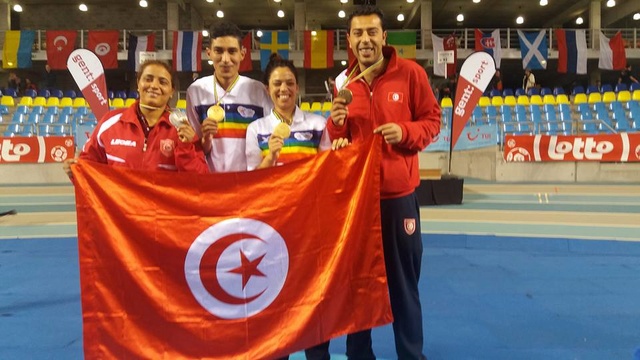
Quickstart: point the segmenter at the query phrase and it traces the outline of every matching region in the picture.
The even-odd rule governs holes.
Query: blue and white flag
[[[198,72],[201,70],[202,46],[202,33],[199,31],[173,31],[173,50],[172,54],[173,66],[174,71],[185,72]]]
[[[523,69],[546,69],[548,56],[548,48],[545,30],[529,32],[525,32],[520,30],[517,30],[519,38],[523,67]]]

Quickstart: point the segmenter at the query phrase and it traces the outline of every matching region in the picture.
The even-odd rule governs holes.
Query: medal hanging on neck
[[[274,109],[273,111],[274,115],[280,122],[276,126],[273,131],[273,135],[281,137],[283,139],[289,138],[291,131],[290,126],[294,119],[289,120],[280,114]]]
[[[144,136],[143,152],[145,152],[147,148],[147,142],[148,136],[150,132],[150,127],[148,122],[146,118],[142,113],[140,107],[136,107],[136,111]]]
[[[348,76],[340,90],[338,92],[337,97],[344,98],[346,105],[351,103],[353,99],[353,95],[351,91],[346,86],[353,82],[358,80],[374,70],[385,60],[383,55],[378,61],[367,68],[363,71],[357,76],[352,79],[358,67],[356,65]]]
[[[239,79],[239,74],[236,77],[226,90],[224,94],[218,99],[217,90],[217,82],[215,78],[215,73],[213,77],[214,85],[214,93],[215,105],[213,105],[207,109],[207,117],[217,122],[223,122],[226,116],[225,111],[221,105],[220,105],[223,98],[228,94],[229,94]]]

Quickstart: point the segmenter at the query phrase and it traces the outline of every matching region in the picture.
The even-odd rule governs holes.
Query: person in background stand
[[[491,81],[490,86],[489,85],[490,90],[497,90],[501,92],[502,92],[503,88],[502,78],[501,77],[500,70],[496,70],[494,76]]]
[[[632,83],[638,83],[638,80],[633,76],[632,71],[632,66],[628,63],[625,68],[621,71],[620,76],[618,80],[618,83],[622,83],[626,84],[628,88],[630,87]]]
[[[247,167],[245,151],[246,129],[250,123],[268,114],[273,106],[263,84],[258,81],[239,75],[239,66],[247,51],[242,45],[242,33],[236,25],[229,23],[219,23],[211,31],[211,43],[206,50],[207,56],[213,61],[214,75],[198,78],[188,87],[186,98],[188,119],[201,140],[201,148],[204,153],[211,172],[246,171]]]
[[[525,74],[523,78],[523,88],[526,92],[531,88],[535,87],[536,83],[534,74],[532,73],[531,69],[527,68],[525,71]]]
[[[48,90],[55,88],[57,85],[57,77],[55,73],[52,70],[49,64],[45,64],[45,70],[43,73],[42,85],[41,88],[46,89],[50,89]]]
[[[174,92],[173,74],[169,65],[159,60],[148,60],[142,64],[137,76],[137,87],[140,97],[131,107],[109,111],[99,122],[78,158],[111,165],[146,170],[185,171],[207,173],[208,169],[201,152],[196,150],[193,141],[197,139],[191,126],[185,122],[177,128],[170,121],[168,103]],[[71,167],[77,160],[68,158],[63,164],[63,169],[71,179]]]
[[[385,30],[383,13],[376,7],[364,6],[349,16],[347,40],[357,60],[347,68],[347,77],[344,82],[336,82],[338,94],[334,99],[327,127],[334,148],[341,146],[346,142],[362,142],[374,135],[382,142],[381,179],[381,223],[384,254],[391,306],[394,318],[393,325],[397,358],[406,360],[427,358],[422,354],[423,344],[422,313],[418,289],[422,256],[419,206],[415,188],[420,184],[418,153],[425,148],[440,131],[441,111],[432,91],[425,70],[415,62],[398,57],[393,47],[385,46],[387,34]],[[372,348],[371,329],[347,335],[347,356],[351,359],[376,359]]]

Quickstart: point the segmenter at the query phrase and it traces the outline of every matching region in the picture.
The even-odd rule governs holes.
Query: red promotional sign
[[[593,161],[616,162],[640,162],[640,134],[619,133],[619,134],[562,136],[537,135],[533,136],[519,136],[507,135],[505,138],[504,159],[509,162],[569,161]]]
[[[98,120],[102,118],[110,109],[109,107],[106,82],[103,67],[98,57],[91,51],[84,49],[77,49],[72,52],[67,61],[67,66],[75,81],[92,110]]]
[[[61,162],[68,158],[73,158],[75,155],[75,145],[72,137],[63,136],[47,137],[38,136],[36,137],[0,137],[0,164],[7,163],[44,163]]]
[[[485,52],[477,52],[472,54],[467,58],[462,66],[457,86],[454,107],[452,125],[452,149],[455,145],[463,130],[473,110],[495,73],[495,63],[491,55]]]

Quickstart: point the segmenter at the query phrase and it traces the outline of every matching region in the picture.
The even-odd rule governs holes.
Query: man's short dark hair
[[[377,15],[380,19],[382,30],[385,31],[386,29],[383,12],[379,8],[375,6],[369,5],[359,7],[349,15],[348,20],[348,24],[347,29],[350,34],[350,32],[352,19],[357,16]]]
[[[229,36],[237,38],[241,48],[242,46],[243,34],[241,30],[233,23],[229,22],[222,22],[214,25],[211,29],[210,34],[210,38],[212,42],[215,38]]]

